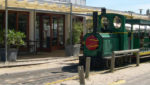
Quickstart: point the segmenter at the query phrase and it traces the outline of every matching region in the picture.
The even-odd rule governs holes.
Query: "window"
[[[59,45],[62,46],[64,45],[64,20],[65,19],[61,18],[59,20]]]
[[[9,29],[13,29],[16,30],[16,13],[9,13],[8,16],[8,27]]]
[[[28,15],[23,14],[19,14],[18,23],[18,31],[24,32],[27,36],[28,21]]]
[[[102,17],[101,22],[101,23],[103,30],[107,30],[109,26],[109,21],[107,17]]]
[[[4,14],[2,13],[0,13],[0,29],[3,29],[4,27]]]
[[[52,29],[53,33],[52,44],[53,46],[57,45],[57,37],[58,39],[57,34],[58,36],[57,31],[58,27],[57,22],[58,22],[56,17],[53,17],[53,23],[52,24],[53,28]]]
[[[121,24],[121,19],[117,16],[115,16],[113,23],[115,28],[118,29],[120,28],[122,23]]]

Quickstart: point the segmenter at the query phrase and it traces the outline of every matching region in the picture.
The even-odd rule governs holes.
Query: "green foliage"
[[[16,32],[15,30],[8,30],[7,43],[7,44],[10,48],[11,46],[14,47],[18,47],[25,44],[24,40],[22,39],[26,37],[24,33],[20,32]],[[0,35],[0,43],[3,47],[5,43],[5,32],[6,31],[2,30],[0,32],[1,37]]]
[[[72,36],[72,40],[73,44],[79,44],[80,42],[80,37],[83,29],[83,25],[82,22],[74,22],[73,25]],[[68,38],[67,41],[68,44],[70,44],[70,38]]]
[[[87,19],[86,22],[86,27],[88,31],[88,33],[91,33],[93,30],[93,23],[92,19]]]

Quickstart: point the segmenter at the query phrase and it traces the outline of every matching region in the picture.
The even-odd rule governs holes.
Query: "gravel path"
[[[137,76],[142,75],[146,73],[149,73],[150,71],[150,63],[146,62],[148,63],[144,63],[140,64],[140,65],[139,67],[135,67],[135,65],[132,65],[131,67],[123,69],[118,70],[113,73],[99,73],[95,75],[91,75],[89,80],[86,80],[86,85],[111,85],[111,83],[116,81],[123,80],[127,81],[133,79],[131,78],[135,78]],[[55,84],[56,85],[79,85],[79,81],[77,80],[68,80],[70,81],[61,82],[63,83]]]

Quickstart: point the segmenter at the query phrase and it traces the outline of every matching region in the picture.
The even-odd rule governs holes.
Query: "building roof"
[[[127,21],[126,22],[130,24],[134,24],[145,25],[150,25],[150,20],[146,20],[138,19],[127,19]]]
[[[13,9],[14,8],[20,10],[18,9],[34,10],[50,11],[56,12],[69,13],[70,13],[70,3],[63,3],[53,2],[49,3],[45,2],[39,2],[36,0],[29,0],[31,1],[25,0],[8,0],[8,7],[9,9]],[[77,5],[73,5],[72,8],[72,12],[74,13],[87,15],[91,15],[93,11],[99,11],[97,12],[101,13],[101,7],[97,7],[85,6]],[[108,13],[115,13],[124,15],[128,17],[129,19],[131,16],[131,14],[130,13],[121,11],[113,10],[108,9],[107,12]],[[136,14],[132,14],[133,16],[133,18],[140,19],[140,18],[145,19],[149,19],[148,16]],[[5,0],[0,0],[0,9],[5,9]]]

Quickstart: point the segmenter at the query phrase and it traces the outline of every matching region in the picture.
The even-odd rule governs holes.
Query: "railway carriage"
[[[85,65],[85,61],[86,57],[91,57],[91,66],[93,67],[97,67],[101,66],[105,64],[107,59],[111,58],[112,52],[115,51],[123,50],[136,49],[140,49],[140,56],[150,55],[150,35],[149,31],[146,27],[149,25],[150,27],[150,21],[146,20],[136,19],[125,19],[127,18],[123,15],[111,13],[106,13],[106,9],[102,9],[102,11],[101,15],[97,15],[99,14],[96,12],[93,13],[93,31],[92,33],[88,33],[84,36],[83,43],[84,41],[83,57],[82,55],[79,59],[81,64]],[[127,23],[131,25],[131,27],[130,29],[126,29],[126,25]],[[139,24],[139,28],[135,30],[133,27],[135,25]],[[144,25],[145,26],[144,30],[142,29],[141,31],[140,26],[140,25]]]

